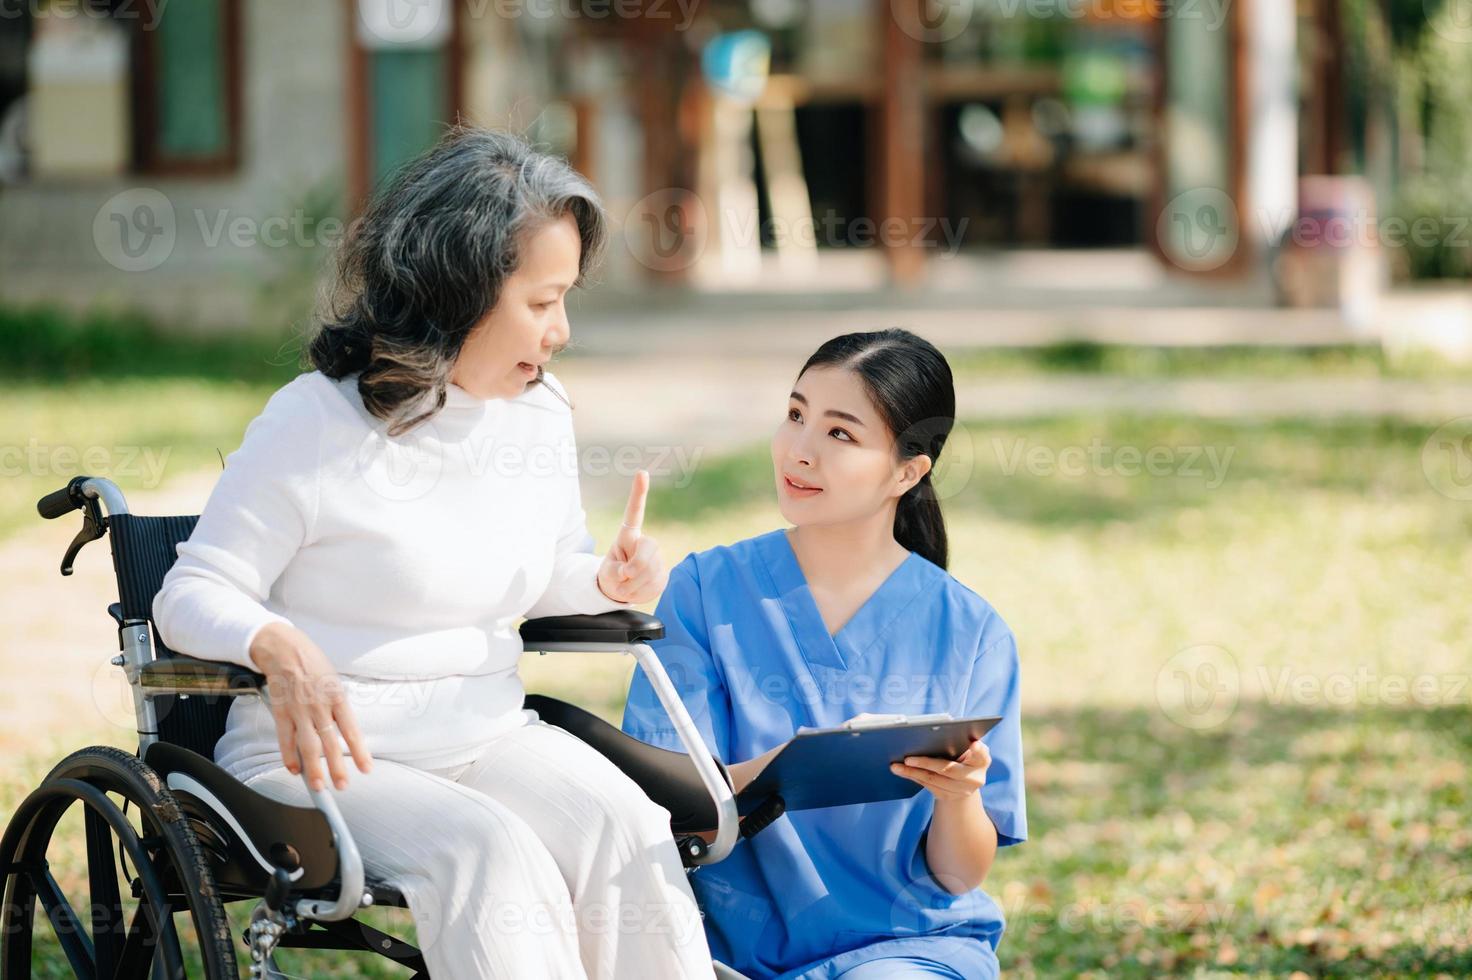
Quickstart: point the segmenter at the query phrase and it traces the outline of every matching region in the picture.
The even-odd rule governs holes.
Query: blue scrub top
[[[1013,634],[989,604],[945,571],[913,552],[836,635],[829,635],[785,532],[781,530],[689,556],[674,568],[657,610],[667,636],[653,644],[710,750],[726,764],[749,760],[791,739],[799,726],[833,727],[862,712],[919,714],[945,711],[956,717],[999,715],[1004,719],[984,737],[992,756],[982,800],[1004,847],[1026,839],[1017,652]],[[952,896],[930,876],[923,848],[935,798],[923,788],[910,799],[787,813],[718,864],[701,867],[689,879],[702,908],[713,956],[753,978],[830,978],[869,960],[911,956],[948,964],[962,978],[996,976],[995,948],[1005,925],[1000,907],[980,889]],[[647,742],[683,752],[683,747],[641,670],[634,673],[622,729]]]

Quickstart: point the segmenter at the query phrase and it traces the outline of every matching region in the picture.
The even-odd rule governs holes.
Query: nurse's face
[[[514,398],[522,394],[557,350],[567,344],[570,334],[564,299],[578,277],[582,242],[575,219],[569,213],[530,232],[523,245],[520,267],[505,280],[496,306],[471,329],[452,370],[451,381],[481,399]]]
[[[789,398],[787,416],[776,431],[771,445],[779,507],[784,518],[793,525],[836,524],[869,519],[882,512],[892,512],[899,498],[912,487],[929,467],[925,456],[903,462],[896,459],[895,438],[871,402],[860,377],[843,367],[814,367],[799,377]]]

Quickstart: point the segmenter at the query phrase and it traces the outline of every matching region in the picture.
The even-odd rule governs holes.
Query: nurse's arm
[[[989,748],[978,739],[956,760],[910,757],[892,767],[896,773],[919,783],[930,791],[935,799],[933,816],[926,837],[926,860],[935,881],[951,894],[961,894],[981,886],[989,872],[999,847],[996,828],[983,806],[981,793],[991,759]]]
[[[753,759],[727,766],[727,770],[730,775],[734,792],[739,794],[766,765],[785,745],[784,743]],[[713,831],[697,832],[697,836],[709,843],[714,840],[717,832]]]
[[[998,850],[997,830],[982,806],[980,795],[975,795],[970,799],[955,801],[938,799],[928,832],[926,846],[926,860],[935,881],[952,894],[961,894],[981,886],[989,872]]]

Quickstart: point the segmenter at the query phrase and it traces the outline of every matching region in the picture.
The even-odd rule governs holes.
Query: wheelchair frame
[[[150,962],[157,974],[184,976],[172,919],[181,899],[200,925],[196,902],[214,900],[222,917],[225,902],[257,897],[245,935],[253,977],[280,977],[273,955],[277,947],[371,950],[415,969],[416,980],[429,977],[417,948],[351,919],[357,910],[376,903],[408,907],[394,888],[367,881],[361,854],[328,786],[315,791],[301,774],[313,807],[294,807],[259,795],[199,754],[161,738],[159,699],[269,697],[262,676],[239,666],[182,656],[155,644],[151,619],[125,616],[122,602],[107,609],[117,623],[121,653],[110,662],[123,669],[131,689],[140,743],[134,757],[108,747],[85,748],[67,757],[16,810],[0,844],[4,899],[0,980],[28,976],[34,904],[40,899],[77,976],[124,975]],[[707,750],[673,683],[647,641],[664,635],[657,618],[630,610],[595,616],[571,616],[526,621],[520,629],[525,651],[630,654],[644,671],[687,751],[685,755],[645,745],[575,706],[533,694],[527,700],[621,765],[637,765],[650,780],[643,788],[676,812],[671,822],[697,826],[713,816],[717,834],[709,845],[689,831],[676,839],[686,866],[693,869],[725,859],[740,836],[752,836],[781,811],[740,821],[729,775]],[[140,875],[131,887],[149,898],[122,941],[101,937],[94,907],[94,945],[47,869],[44,852],[57,818],[77,798],[86,803],[89,879],[96,902],[98,861],[119,858],[127,851]],[[106,534],[114,519],[131,514],[120,488],[105,478],[80,476],[37,502],[40,515],[51,520],[82,509],[83,525],[62,560],[61,573],[68,576],[81,546]],[[156,834],[128,842],[129,823],[102,790],[148,797]],[[274,841],[264,855],[257,843],[262,815],[256,809],[288,823],[307,858],[290,842]],[[217,888],[217,872],[251,868],[268,879],[264,889]],[[142,843],[164,841],[171,866],[155,866]],[[112,544],[120,593],[126,589],[116,533]],[[712,966],[721,979],[741,976],[718,962]],[[51,819],[36,852],[37,820]],[[238,813],[222,796],[250,804]],[[26,928],[23,944],[11,933],[19,927]],[[329,873],[324,853],[336,855]],[[117,900],[115,876],[109,894]]]

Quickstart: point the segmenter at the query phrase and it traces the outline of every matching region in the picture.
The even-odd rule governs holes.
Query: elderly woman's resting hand
[[[324,787],[322,760],[324,755],[335,786],[340,790],[347,787],[347,771],[337,733],[341,733],[360,772],[371,772],[372,761],[344,693],[341,678],[318,646],[303,631],[287,623],[273,622],[259,629],[251,644],[249,655],[266,678],[270,709],[275,721],[279,745],[285,766],[293,775],[305,771],[309,785],[316,790]]]

